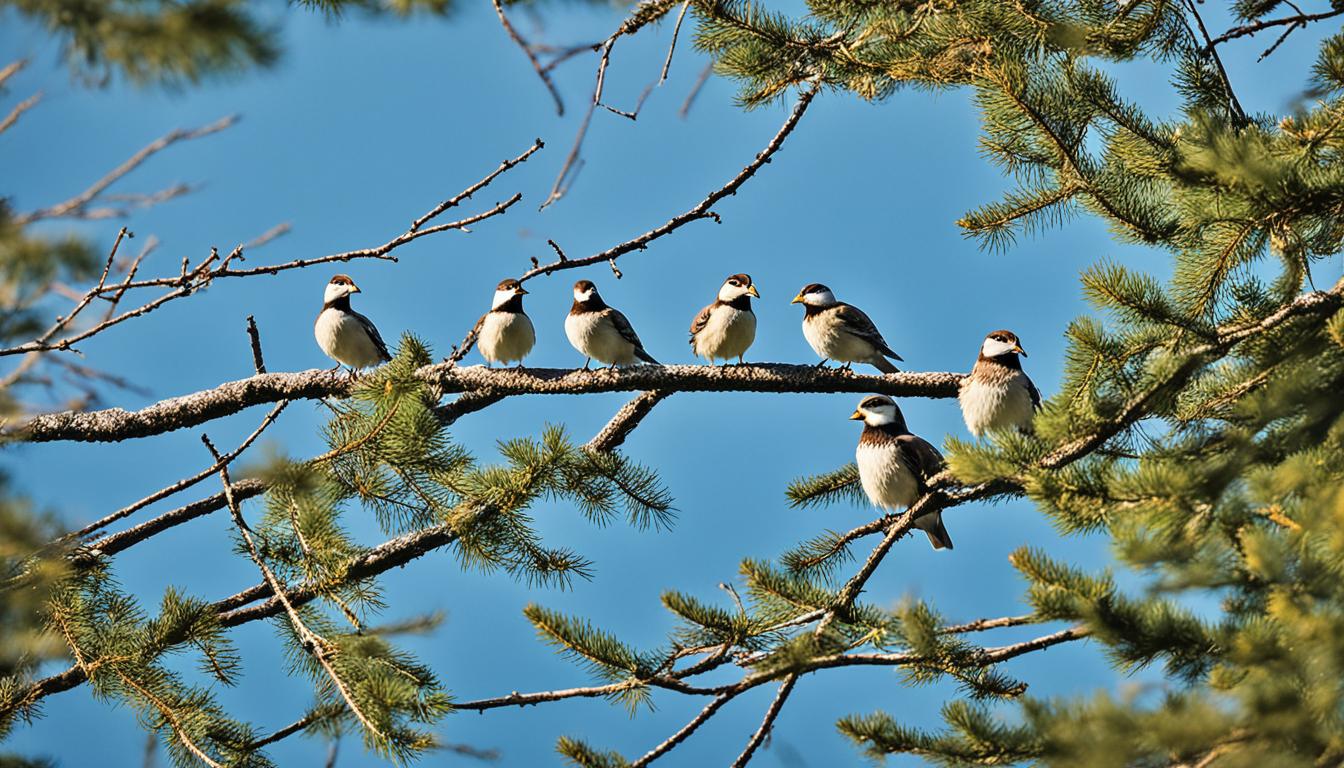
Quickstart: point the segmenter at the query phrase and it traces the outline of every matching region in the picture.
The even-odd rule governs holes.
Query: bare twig
[[[26,67],[27,63],[27,59],[19,59],[11,63],[0,69],[0,87],[3,87],[6,82],[16,74]]]
[[[255,371],[258,374],[265,374],[266,370],[258,331],[253,315],[248,315],[246,319],[246,325]]]
[[[1308,23],[1328,19],[1344,14],[1344,8],[1338,8],[1333,10],[1312,14],[1300,13],[1294,16],[1280,18],[1268,20],[1261,20],[1234,27],[1220,35],[1209,40],[1206,45],[1209,50],[1216,46],[1236,38],[1253,35],[1264,30],[1283,25],[1290,25],[1290,29],[1297,26],[1304,26]]]
[[[581,164],[580,154],[595,108],[601,104],[605,85],[605,77],[614,45],[620,37],[633,34],[648,24],[663,18],[677,4],[679,0],[651,0],[640,4],[615,32],[594,48],[600,51],[593,94],[576,134],[575,139],[546,199],[540,205],[539,210],[543,210],[564,196],[572,182]],[[629,117],[629,113],[612,110]]]
[[[288,222],[283,222],[276,225],[260,235],[244,244],[240,247],[248,250],[260,247],[288,233],[292,230],[292,225]]]
[[[418,231],[425,223],[441,214],[445,211],[458,205],[462,202],[471,198],[473,194],[490,184],[494,179],[517,165],[526,161],[530,156],[544,147],[544,142],[539,138],[534,140],[533,145],[516,157],[502,161],[498,167],[472,186],[436,206],[424,215],[413,222],[408,231],[413,233]]]
[[[243,517],[237,500],[234,496],[228,472],[227,464],[204,433],[200,438],[220,466],[219,474],[228,506],[235,526],[244,542],[249,554],[282,606],[302,647],[319,662],[352,713],[367,730],[379,738],[385,738],[383,733],[368,718],[341,676],[337,672],[331,660],[334,650],[324,638],[308,628],[289,599],[285,588],[264,560]]]
[[[538,59],[530,45],[525,41],[512,24],[505,13],[500,0],[493,0],[493,5],[497,15],[505,31],[517,46],[524,52],[535,71],[549,92],[555,103],[558,115],[563,116],[564,112],[564,105],[560,94],[549,74],[549,68],[544,68]]]
[[[276,419],[288,404],[288,400],[282,400],[270,411],[254,431],[234,450],[222,457],[223,465],[217,463],[192,476],[183,479],[112,513],[62,538],[62,541],[81,539],[122,519],[147,506],[193,486],[225,468],[242,454]]]
[[[1204,43],[1204,51],[1212,57],[1224,86],[1232,113],[1242,124],[1247,123],[1248,119],[1236,95],[1221,59],[1193,0],[1185,0],[1185,4],[1191,15],[1195,20]]]
[[[540,140],[520,157],[506,163],[460,194],[442,203],[415,221],[407,231],[379,246],[284,263],[242,269],[231,266],[231,262],[241,254],[241,249],[237,249],[216,267],[210,268],[219,257],[215,251],[193,269],[185,257],[179,275],[136,281],[128,279],[116,285],[107,285],[105,279],[88,292],[75,312],[60,321],[47,333],[31,342],[0,350],[0,356],[70,349],[72,345],[99,333],[126,320],[144,315],[172,300],[193,294],[218,279],[270,274],[322,264],[368,258],[396,261],[394,250],[420,237],[452,229],[467,231],[469,225],[503,213],[521,199],[521,192],[483,212],[459,220],[426,227],[422,226],[487,185],[502,173],[525,159],[542,146]],[[55,333],[68,325],[71,318],[91,300],[112,292],[118,298],[129,290],[158,286],[172,288],[168,292],[135,309],[107,318],[90,328],[55,341],[50,341]]]
[[[703,67],[695,82],[678,111],[678,116],[682,119],[687,118],[694,102],[708,80],[713,70],[713,62],[711,61]]]
[[[3,133],[15,124],[23,113],[35,106],[42,99],[42,93],[38,92],[16,105],[4,119],[0,120],[0,133]]]
[[[669,48],[659,80],[659,85],[667,80],[668,75],[673,58],[681,26],[691,3],[691,0],[685,0],[679,13],[673,30],[672,37]]]
[[[750,761],[755,751],[769,734],[774,722],[792,691],[798,679],[798,674],[791,674],[784,680],[766,712],[760,727],[755,731],[742,752],[732,764],[731,768],[744,768]]]
[[[95,198],[114,183],[138,167],[150,157],[176,143],[201,138],[227,129],[238,121],[238,116],[233,115],[196,129],[173,131],[143,148],[80,194],[61,203],[16,217],[16,222],[21,225],[30,223],[37,220],[81,215]]]
[[[658,227],[599,253],[576,259],[559,260],[532,268],[519,277],[522,282],[539,275],[548,275],[561,270],[582,267],[604,262],[612,262],[620,256],[632,251],[645,249],[649,243],[670,233],[690,222],[702,219],[718,219],[717,215],[711,210],[713,205],[733,194],[771,160],[795,127],[818,92],[818,86],[813,84],[802,91],[797,102],[784,123],[760,153],[734,177],[695,206]]]

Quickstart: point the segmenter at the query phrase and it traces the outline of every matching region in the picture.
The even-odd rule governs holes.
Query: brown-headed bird
[[[891,510],[909,509],[928,489],[928,482],[944,468],[944,459],[938,450],[927,441],[911,433],[898,406],[889,396],[869,396],[860,403],[850,419],[863,420],[865,425],[856,450],[856,460],[863,489],[872,503],[881,508]],[[916,517],[913,524],[925,532],[934,549],[953,549],[953,543],[942,521],[941,510]]]
[[[536,337],[533,323],[523,310],[522,297],[528,293],[517,280],[509,278],[500,282],[494,294],[491,309],[480,318],[474,329],[478,348],[489,365],[496,362],[505,363],[516,360],[520,367],[524,358],[534,346]]]
[[[339,363],[350,367],[352,374],[358,369],[374,366],[392,359],[387,348],[375,326],[368,318],[353,310],[350,304],[350,296],[361,291],[348,275],[338,274],[331,278],[325,289],[323,307],[316,320],[314,330],[316,341],[324,353]]]
[[[832,359],[842,362],[844,369],[849,369],[853,362],[869,363],[884,373],[895,373],[900,370],[886,358],[902,360],[889,346],[868,316],[856,307],[837,300],[831,290],[823,284],[813,283],[802,288],[791,303],[802,303],[806,309],[802,325],[805,338],[817,354],[823,358],[821,365]]]
[[[584,368],[594,359],[613,367],[617,365],[629,365],[639,360],[652,364],[659,364],[644,349],[642,343],[627,318],[619,311],[607,305],[600,296],[594,283],[588,280],[579,280],[574,287],[574,302],[565,321],[566,335],[571,344],[587,358]]]
[[[760,297],[749,275],[736,274],[728,277],[720,287],[716,300],[699,312],[690,327],[690,344],[695,355],[707,359],[713,366],[716,359],[729,360],[735,357],[742,363],[744,354],[754,341],[756,329],[756,318],[751,305],[751,297]]]
[[[1029,432],[1036,411],[1040,406],[1041,398],[1038,390],[1022,369],[1019,357],[1026,355],[1017,336],[1012,331],[998,330],[988,334],[981,346],[979,355],[970,375],[962,380],[958,397],[965,422],[972,433],[979,438],[987,432],[1014,428]]]

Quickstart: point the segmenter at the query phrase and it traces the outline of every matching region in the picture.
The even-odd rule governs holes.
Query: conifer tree
[[[1045,402],[1030,431],[947,443],[948,467],[909,511],[881,516],[845,532],[825,531],[773,559],[745,559],[723,602],[668,589],[661,601],[679,626],[659,647],[637,648],[590,618],[547,609],[543,590],[524,612],[541,639],[582,667],[590,685],[469,700],[450,698],[438,676],[371,622],[388,595],[376,577],[435,549],[449,548],[463,565],[545,586],[571,584],[591,567],[582,553],[549,545],[532,524],[536,505],[554,501],[600,525],[621,521],[655,531],[674,524],[673,497],[654,472],[617,449],[648,412],[675,391],[883,392],[903,396],[954,397],[959,373],[863,376],[774,363],[710,371],[698,366],[644,367],[617,372],[489,371],[458,367],[472,337],[440,363],[414,335],[402,337],[394,361],[354,382],[329,372],[267,373],[254,335],[257,375],[134,411],[29,412],[2,431],[10,441],[138,439],[207,423],[262,402],[276,405],[242,447],[223,453],[205,435],[207,470],[147,498],[162,498],[213,480],[220,492],[110,534],[103,530],[140,509],[134,505],[66,536],[15,499],[0,505],[0,622],[0,735],[36,715],[43,699],[82,684],[138,713],[179,765],[268,765],[267,746],[301,731],[356,732],[370,750],[402,762],[433,748],[432,726],[454,713],[602,696],[638,715],[663,695],[706,699],[695,718],[638,757],[609,751],[596,733],[562,737],[556,750],[576,766],[644,766],[670,753],[738,695],[765,685],[777,691],[757,730],[722,762],[747,765],[807,675],[850,666],[900,668],[908,685],[952,680],[964,694],[942,707],[943,729],[921,730],[890,711],[854,712],[836,724],[860,751],[877,758],[905,752],[941,765],[1173,766],[1332,765],[1344,761],[1344,481],[1344,279],[1318,288],[1312,271],[1344,247],[1344,33],[1326,39],[1307,82],[1311,100],[1291,115],[1247,114],[1219,56],[1225,41],[1263,33],[1269,56],[1298,29],[1344,15],[1344,6],[1307,14],[1290,2],[1236,2],[1236,25],[1215,34],[1192,2],[812,1],[797,19],[739,0],[645,0],[600,47],[595,107],[613,43],[685,8],[719,75],[737,80],[744,108],[795,98],[786,122],[754,160],[704,200],[644,234],[592,255],[535,265],[523,278],[615,262],[713,211],[769,161],[821,91],[878,101],[902,87],[972,89],[981,111],[983,150],[1018,186],[958,222],[987,248],[1001,249],[1074,216],[1099,216],[1117,239],[1166,251],[1173,269],[1166,280],[1105,260],[1081,276],[1096,312],[1072,323],[1064,385]],[[1013,555],[1032,613],[951,624],[934,604],[860,599],[867,582],[924,513],[1007,497],[1026,497],[1064,534],[1104,533],[1118,563],[1153,587],[1124,590],[1113,573],[1025,546]],[[540,149],[539,142],[380,247],[258,268],[215,254],[176,275],[148,279],[81,244],[39,241],[24,228],[32,218],[0,208],[0,245],[8,295],[0,354],[38,361],[107,326],[72,321],[92,298],[158,290],[127,321],[217,281],[353,258],[381,258],[407,241],[504,214],[512,201],[450,223],[437,218]],[[155,606],[118,588],[115,561],[144,540],[212,512],[234,521],[235,549],[257,569],[257,586],[213,602],[173,588]],[[165,665],[168,655],[188,653],[219,686],[235,682],[240,663],[229,629],[265,618],[280,628],[294,675],[311,681],[315,704],[292,725],[267,734]],[[454,420],[518,394],[580,394],[611,391],[639,393],[587,444],[555,425],[537,437],[503,440],[491,456],[453,440]],[[1087,638],[1121,671],[1159,665],[1170,687],[1158,702],[1111,694],[1087,698],[1035,698],[1001,663]],[[334,398],[320,456],[277,460],[257,477],[233,478],[229,466],[293,399]],[[1183,102],[1178,115],[1150,115],[1125,97],[1126,83],[1106,65],[1138,59],[1166,67]],[[861,499],[856,467],[824,468],[780,491],[795,506],[849,503]],[[97,286],[49,332],[37,301],[56,276]],[[360,543],[341,521],[356,510],[372,512],[387,541]],[[971,642],[980,632],[1041,624],[1036,638],[1000,646]],[[1193,598],[1217,597],[1216,610],[1192,611]],[[45,673],[53,658],[70,662],[65,672]]]

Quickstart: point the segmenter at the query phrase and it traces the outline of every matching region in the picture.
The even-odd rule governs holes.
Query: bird
[[[522,297],[528,293],[516,279],[509,278],[500,282],[497,286],[490,310],[479,319],[473,330],[479,350],[489,366],[495,362],[507,363],[516,360],[521,368],[524,357],[532,350],[536,339],[533,323],[523,310]]]
[[[727,277],[719,290],[716,300],[698,313],[690,327],[690,344],[695,355],[706,358],[713,366],[715,359],[729,360],[736,356],[740,364],[744,363],[743,356],[754,340],[756,329],[756,318],[752,308],[750,298],[760,296],[749,275],[739,273]]]
[[[387,347],[373,323],[366,317],[350,308],[350,295],[361,292],[349,275],[337,274],[331,278],[325,289],[323,307],[316,319],[314,330],[316,341],[325,354],[339,363],[350,367],[352,376],[357,375],[357,369],[374,366],[392,359]]]
[[[883,509],[909,509],[928,489],[928,481],[943,469],[945,463],[942,455],[932,444],[910,432],[900,409],[891,397],[876,395],[862,400],[850,418],[863,421],[865,425],[856,447],[856,460],[863,490],[873,504]],[[942,521],[941,510],[919,516],[913,524],[925,532],[934,549],[953,549],[953,543]]]
[[[868,316],[857,307],[838,301],[831,290],[823,284],[813,283],[801,289],[791,303],[802,303],[805,309],[803,332],[809,344],[823,360],[819,368],[832,359],[842,362],[846,371],[853,362],[869,363],[884,373],[896,373],[900,370],[886,358],[902,360],[889,346]]]
[[[1026,356],[1017,336],[1009,330],[997,330],[988,334],[982,344],[978,358],[969,376],[961,381],[958,397],[965,423],[972,434],[981,438],[986,432],[1013,428],[1029,432],[1035,412],[1040,407],[1041,399],[1039,391],[1022,369],[1019,355]]]
[[[604,303],[594,283],[588,280],[580,280],[573,286],[574,302],[565,321],[565,332],[570,343],[587,358],[584,365],[585,371],[593,359],[611,366],[633,364],[636,359],[652,364],[659,364],[644,348],[642,343],[625,315]]]

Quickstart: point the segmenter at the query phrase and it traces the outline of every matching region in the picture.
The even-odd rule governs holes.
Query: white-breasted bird
[[[588,368],[591,361],[595,359],[610,366],[633,364],[637,360],[653,364],[659,364],[644,349],[642,343],[627,318],[619,311],[607,305],[600,296],[594,283],[588,280],[579,280],[574,287],[574,302],[565,321],[565,332],[570,343],[587,358],[584,368]]]
[[[348,275],[338,274],[331,278],[325,289],[323,307],[316,320],[314,330],[316,341],[324,353],[339,363],[350,367],[353,374],[357,369],[374,366],[392,359],[377,329],[369,319],[351,308],[350,296],[361,291]]]
[[[972,434],[979,437],[990,431],[1014,428],[1026,431],[1030,430],[1035,411],[1040,408],[1040,393],[1030,379],[1023,371],[1019,357],[1026,355],[1017,336],[1009,330],[999,330],[989,333],[982,344],[978,358],[969,376],[962,380],[958,397],[965,422]]]
[[[805,310],[802,326],[805,338],[817,354],[823,358],[819,368],[832,359],[843,362],[842,368],[848,369],[853,362],[869,363],[884,373],[896,373],[900,370],[886,358],[902,359],[889,346],[868,316],[856,307],[837,300],[831,290],[823,284],[813,283],[802,288],[791,303],[803,303]]]
[[[523,310],[522,297],[528,293],[515,278],[500,281],[494,294],[491,309],[480,318],[474,329],[478,349],[489,365],[496,362],[505,363],[516,360],[520,367],[524,358],[534,346],[536,337],[533,323]]]
[[[748,274],[734,274],[727,278],[719,290],[716,300],[699,312],[690,327],[690,344],[695,355],[706,358],[713,366],[715,359],[731,360],[735,356],[742,364],[744,354],[754,341],[756,329],[756,318],[751,305],[751,297],[759,298],[759,294]]]
[[[898,406],[889,396],[877,395],[863,399],[850,418],[864,421],[865,425],[856,450],[856,460],[863,489],[872,503],[880,508],[892,510],[909,509],[928,489],[927,482],[944,468],[944,458],[932,444],[910,432]],[[925,532],[934,549],[953,549],[953,544],[942,520],[941,511],[935,511],[916,518],[913,524]]]

